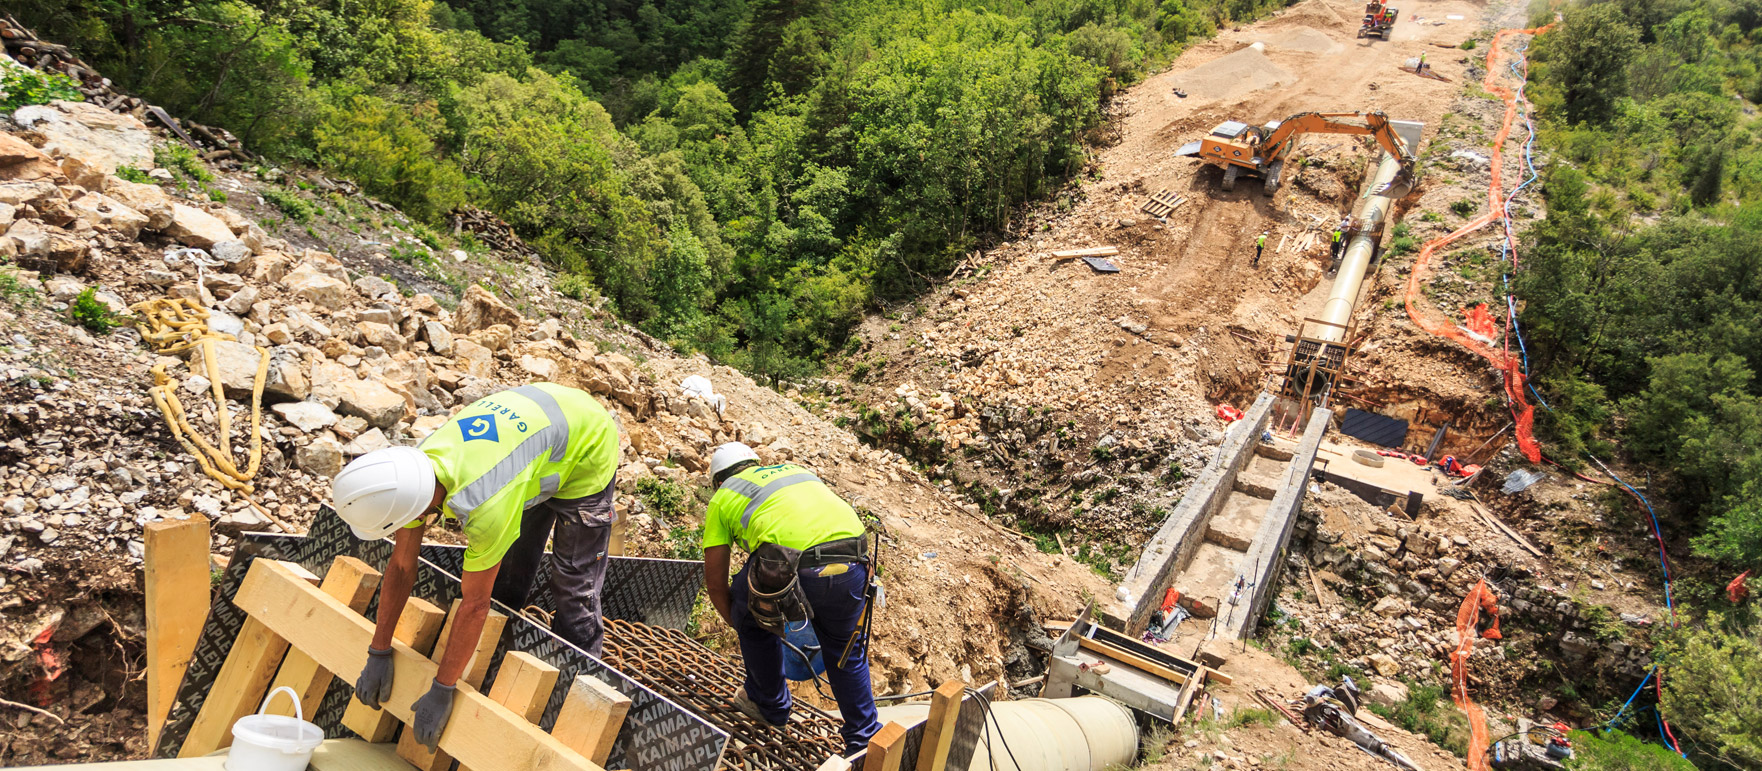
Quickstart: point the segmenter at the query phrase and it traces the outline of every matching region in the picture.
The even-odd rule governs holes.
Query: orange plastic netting
[[[1429,261],[1436,250],[1504,218],[1502,181],[1503,149],[1518,113],[1518,94],[1498,82],[1499,74],[1494,64],[1506,37],[1514,35],[1538,35],[1552,29],[1554,24],[1538,28],[1501,30],[1497,33],[1488,49],[1482,86],[1487,91],[1500,97],[1506,106],[1501,126],[1491,146],[1491,176],[1486,213],[1453,232],[1424,244],[1411,270],[1405,293],[1405,306],[1409,316],[1418,327],[1433,335],[1448,338],[1489,361],[1505,372],[1505,390],[1512,407],[1518,444],[1525,457],[1532,462],[1540,462],[1540,447],[1533,435],[1534,409],[1525,397],[1525,381],[1521,359],[1508,351],[1493,347],[1490,341],[1479,339],[1466,328],[1435,317],[1415,300],[1428,273]]]
[[[1458,646],[1451,656],[1454,702],[1467,715],[1471,728],[1471,739],[1468,750],[1467,764],[1469,771],[1484,771],[1488,768],[1486,757],[1489,741],[1484,712],[1467,695],[1467,663],[1477,637],[1495,640],[1499,639],[1497,597],[1483,579],[1472,588],[1465,598],[1457,617]],[[1485,633],[1477,633],[1477,627],[1483,611],[1493,617],[1493,623]]]

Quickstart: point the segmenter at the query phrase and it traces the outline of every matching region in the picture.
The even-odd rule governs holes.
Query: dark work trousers
[[[599,492],[581,499],[551,499],[527,509],[522,516],[520,537],[503,558],[491,597],[518,612],[526,606],[547,540],[552,541],[552,569],[550,579],[555,610],[551,628],[558,636],[596,657],[600,656],[604,633],[601,615],[601,594],[608,560],[607,555],[613,511],[615,479]]]
[[[1257,266],[1263,250],[1264,246],[1257,244],[1255,255],[1251,263],[1251,266]]]
[[[867,747],[868,741],[880,728],[872,690],[866,640],[859,639],[851,648],[848,660],[835,664],[858,629],[869,573],[862,564],[848,563],[848,570],[837,575],[820,577],[823,567],[801,570],[800,583],[815,616],[811,619],[826,665],[826,675],[843,720],[841,732],[846,756]],[[747,572],[745,567],[732,578],[731,609],[746,669],[744,685],[747,694],[769,721],[780,725],[787,720],[793,701],[784,676],[784,649],[782,639],[758,626],[749,616]]]

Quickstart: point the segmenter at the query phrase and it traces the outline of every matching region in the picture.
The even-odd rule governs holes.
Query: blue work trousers
[[[862,564],[848,563],[845,572],[823,577],[819,573],[839,566],[801,570],[800,583],[814,614],[812,625],[819,640],[829,682],[843,721],[841,732],[847,756],[867,747],[868,741],[880,728],[871,684],[866,641],[860,639],[851,647],[848,661],[837,661],[849,642],[857,634],[869,572]],[[787,720],[793,702],[784,677],[784,640],[758,626],[749,616],[747,571],[745,567],[732,579],[731,608],[746,670],[744,685],[747,694],[770,722],[781,724]]]

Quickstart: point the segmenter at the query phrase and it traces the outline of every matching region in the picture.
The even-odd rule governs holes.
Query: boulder
[[[428,343],[432,351],[437,355],[451,357],[454,352],[454,340],[451,332],[443,323],[436,321],[425,321],[422,326],[422,336]]]
[[[448,419],[446,415],[430,415],[417,418],[412,424],[409,430],[410,436],[417,440],[424,439],[445,424]]]
[[[216,272],[208,272],[203,275],[203,286],[217,298],[224,299],[230,298],[246,286],[243,278],[235,274]]]
[[[63,170],[51,157],[14,135],[0,132],[0,181],[9,181],[27,182],[43,180],[58,182],[64,178]]]
[[[233,240],[233,233],[221,220],[204,211],[175,202],[172,206],[172,216],[170,224],[165,228],[166,234],[184,245],[208,250],[220,242]]]
[[[343,446],[334,436],[324,435],[297,449],[295,453],[295,462],[298,467],[309,473],[324,479],[335,477],[343,467]]]
[[[502,324],[496,324],[467,334],[469,339],[487,348],[493,352],[498,351],[508,350],[512,343],[513,331],[509,326]]]
[[[390,282],[375,276],[364,276],[353,283],[355,290],[365,297],[372,299],[377,299],[389,295],[395,298],[401,296],[396,286]]]
[[[279,322],[263,326],[260,333],[275,345],[285,345],[294,341],[285,323]]]
[[[360,435],[343,447],[344,454],[353,457],[393,446],[380,428],[373,428]]]
[[[41,150],[52,156],[78,157],[112,175],[121,164],[145,170],[153,165],[153,137],[143,122],[128,113],[114,113],[90,102],[55,101],[45,105],[35,105],[21,108],[14,113],[14,120],[23,127],[34,130],[48,138]]]
[[[264,389],[264,402],[287,400],[304,400],[310,395],[311,387],[298,360],[290,354],[277,351],[272,357],[266,377]]]
[[[191,348],[189,365],[192,373],[206,377],[213,376],[207,358],[211,348],[220,381],[228,399],[249,399],[253,391],[255,378],[261,357],[255,348],[238,342],[217,340]]]
[[[236,291],[222,303],[222,307],[229,312],[240,316],[244,316],[252,312],[253,306],[257,304],[259,292],[255,286],[246,284]]]
[[[386,324],[362,321],[355,324],[356,330],[364,344],[378,346],[390,354],[396,354],[404,349],[405,341],[396,329]]]
[[[334,432],[344,440],[352,440],[368,429],[368,423],[360,417],[351,415],[341,418],[334,427]]]
[[[89,192],[69,202],[77,217],[95,228],[107,227],[126,239],[136,239],[149,222],[148,218],[118,201],[100,193]]]
[[[310,381],[314,384],[311,395],[311,399],[333,409],[337,409],[341,401],[340,387],[345,384],[357,380],[355,371],[339,362],[327,359],[320,359],[312,364],[309,374]]]
[[[257,281],[271,283],[280,283],[287,274],[292,260],[281,252],[267,251],[259,254],[253,262],[252,278]]]
[[[1397,597],[1391,596],[1385,596],[1378,600],[1373,608],[1373,612],[1384,617],[1395,617],[1405,612],[1405,603]]]
[[[1394,708],[1408,700],[1410,693],[1404,684],[1389,682],[1375,682],[1365,694],[1366,703],[1379,705],[1390,708]]]
[[[251,274],[254,260],[254,254],[249,246],[237,238],[217,242],[210,250],[211,255],[221,263],[220,270],[243,276]]]
[[[85,266],[90,248],[88,244],[57,228],[41,224],[33,220],[16,220],[7,231],[5,236],[13,242],[19,264],[24,267],[50,273],[79,273]]]
[[[271,408],[285,421],[302,431],[310,433],[331,427],[338,422],[339,416],[329,408],[322,404],[310,401],[300,401],[277,404]]]
[[[1399,663],[1390,655],[1383,653],[1375,653],[1368,656],[1368,661],[1376,672],[1386,677],[1393,677],[1399,675],[1401,671]]]
[[[454,321],[454,333],[467,334],[499,324],[505,325],[511,329],[518,328],[523,321],[519,313],[482,287],[474,284],[468,289],[457,310]]]
[[[102,192],[105,180],[108,175],[104,170],[78,157],[67,157],[60,160],[59,166],[61,172],[71,184],[81,187],[94,192]]]
[[[467,339],[454,339],[455,360],[459,369],[472,376],[482,378],[493,378],[495,373],[495,364],[493,353],[486,347]]]
[[[320,307],[334,311],[347,305],[352,295],[349,285],[308,262],[301,264],[282,278],[281,284],[299,297],[307,300]]]
[[[60,190],[54,183],[47,181],[30,181],[26,182],[0,182],[0,202],[17,207],[60,196]]]
[[[561,338],[561,323],[559,319],[552,317],[546,319],[528,334],[528,339],[532,341],[541,341]]]
[[[361,417],[371,426],[382,428],[390,428],[406,416],[406,402],[404,397],[384,384],[373,380],[357,380],[336,385],[336,392],[339,399],[338,411],[343,414]]]
[[[522,355],[518,360],[518,367],[531,374],[541,381],[554,381],[558,368],[557,362],[548,358],[529,355]]]
[[[147,230],[159,231],[169,227],[173,221],[173,204],[162,188],[156,185],[130,182],[119,178],[106,178],[102,193],[147,217]]]

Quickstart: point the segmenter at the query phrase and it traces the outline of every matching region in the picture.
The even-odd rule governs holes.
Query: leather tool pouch
[[[801,551],[765,542],[755,549],[749,558],[748,575],[748,612],[752,619],[762,628],[779,636],[786,636],[788,623],[805,621],[812,617],[812,610],[807,602],[799,581]]]

